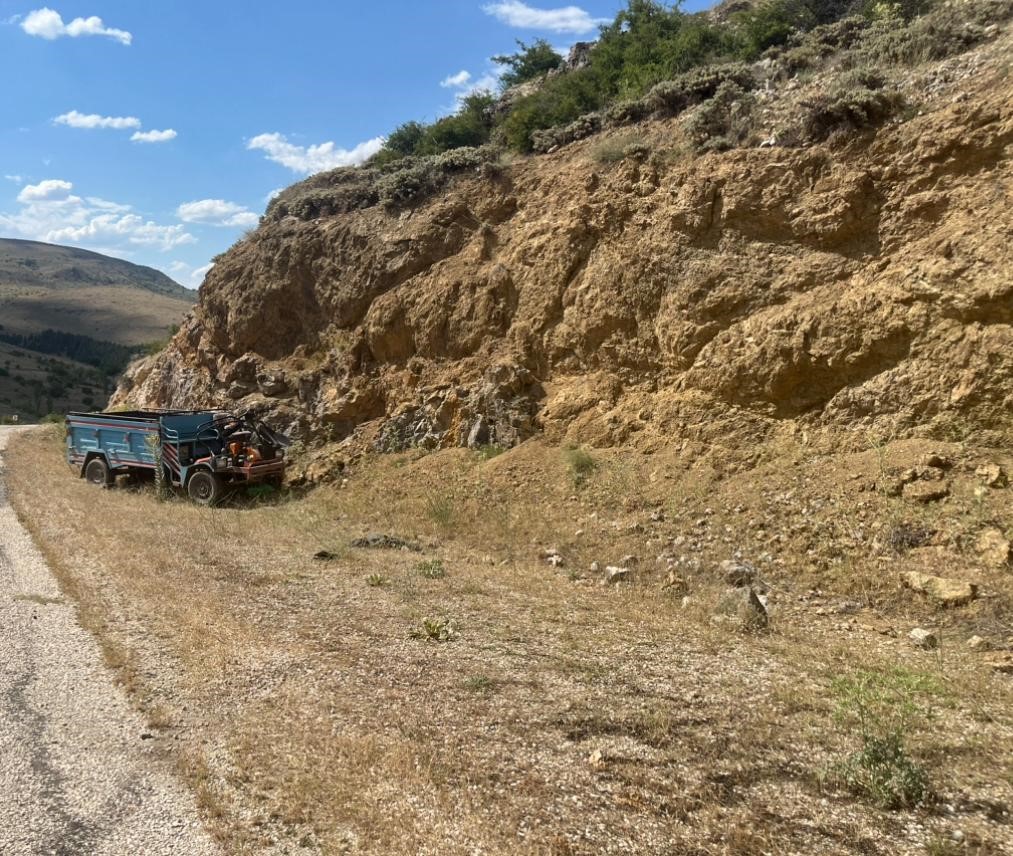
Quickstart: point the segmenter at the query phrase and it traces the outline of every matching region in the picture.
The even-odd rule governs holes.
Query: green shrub
[[[454,175],[470,170],[476,170],[484,164],[497,159],[499,153],[491,147],[477,148],[458,148],[433,156],[421,158],[406,158],[399,162],[397,169],[391,169],[377,181],[377,198],[390,208],[418,201],[444,187]]]
[[[376,573],[372,573],[365,578],[366,584],[370,587],[377,587],[377,588],[386,586],[389,582],[387,578],[380,574]]]
[[[785,48],[776,58],[779,69],[783,74],[790,76],[802,71],[817,67],[833,54],[850,48],[858,42],[869,27],[869,21],[864,17],[850,16],[829,24],[821,25],[808,32],[793,34]]]
[[[439,619],[423,618],[419,626],[413,629],[410,633],[411,638],[428,640],[442,643],[454,641],[458,635],[456,624],[452,620],[444,618]]]
[[[798,121],[798,135],[801,141],[807,143],[825,140],[833,132],[843,130],[856,130],[876,125],[899,112],[905,104],[903,97],[898,91],[884,88],[886,82],[878,72],[866,70],[855,70],[844,75],[832,84],[826,92],[802,102],[803,111]]]
[[[453,523],[456,517],[456,509],[454,501],[450,496],[434,494],[427,497],[425,505],[426,515],[435,523],[443,527],[450,527]]]
[[[835,716],[838,722],[860,738],[861,747],[832,769],[833,778],[854,792],[870,799],[882,808],[892,809],[912,806],[925,799],[929,792],[928,778],[924,770],[911,758],[906,742],[909,733],[920,726],[932,714],[927,702],[940,691],[937,684],[928,677],[898,668],[887,672],[861,671],[836,679],[831,686],[837,702]]]
[[[476,674],[465,679],[463,683],[463,687],[472,692],[484,694],[491,692],[497,688],[499,682],[494,679],[482,674]]]
[[[944,58],[967,50],[985,38],[985,28],[992,23],[1006,19],[1013,15],[1013,0],[997,0],[993,2],[938,3],[925,14],[915,18],[904,26],[896,16],[881,14],[858,52],[858,61],[873,65],[891,64],[898,65],[911,65]]]
[[[304,221],[341,214],[373,206],[380,200],[376,184],[380,174],[376,169],[360,167],[347,167],[320,174],[285,190],[270,202],[265,213],[265,219],[279,220],[287,216],[293,216]]]
[[[591,149],[591,157],[599,163],[606,164],[616,163],[627,158],[644,158],[650,154],[650,146],[640,136],[630,135],[603,140]]]
[[[432,560],[421,562],[416,566],[416,571],[425,578],[430,579],[442,579],[446,577],[446,570],[441,559],[432,559]]]
[[[576,447],[572,447],[565,450],[565,456],[574,486],[579,487],[583,485],[591,474],[596,470],[598,465],[592,456],[585,450]]]
[[[651,89],[647,96],[647,102],[653,111],[674,115],[678,114],[690,107],[714,96],[720,86],[726,82],[733,82],[745,91],[752,90],[756,85],[755,77],[749,66],[741,63],[733,63],[698,69],[658,84]]]
[[[491,61],[507,69],[501,74],[501,82],[506,87],[517,85],[542,76],[548,72],[561,66],[565,60],[543,39],[539,39],[529,45],[519,40],[515,40],[520,50],[514,54],[493,56]]]
[[[533,138],[534,132],[566,125],[589,113],[596,111],[605,103],[607,96],[599,83],[597,75],[590,69],[582,69],[548,79],[537,92],[517,100],[497,129],[497,135],[505,145],[517,151],[530,152],[534,149]]]
[[[598,113],[589,113],[564,126],[551,128],[541,131],[533,131],[531,138],[531,147],[535,152],[542,153],[548,152],[554,149],[591,136],[599,132],[602,127],[602,116]]]
[[[686,121],[686,131],[692,145],[698,151],[722,151],[736,147],[746,142],[753,135],[753,112],[755,105],[755,99],[732,80],[725,80],[713,96],[695,109]]]
[[[401,125],[387,137],[383,147],[391,153],[402,156],[409,156],[417,153],[425,136],[426,128],[423,124],[416,121],[410,121]]]
[[[638,122],[648,117],[652,113],[650,104],[644,99],[617,102],[604,110],[604,121],[607,126],[616,126]]]
[[[767,0],[733,16],[733,23],[740,38],[738,54],[743,60],[751,60],[757,58],[769,47],[786,44],[797,31],[812,29],[818,22],[817,17],[809,3],[804,0]]]

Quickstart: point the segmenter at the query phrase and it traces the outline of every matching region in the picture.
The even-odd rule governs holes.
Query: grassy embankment
[[[982,567],[971,545],[985,526],[1013,527],[1008,490],[975,491],[974,469],[988,454],[942,444],[955,461],[950,499],[927,507],[869,488],[924,455],[926,444],[898,444],[832,460],[792,446],[745,473],[704,458],[691,465],[673,452],[572,454],[535,442],[494,457],[461,450],[368,459],[347,483],[271,504],[205,510],[126,488],[99,491],[74,478],[63,463],[54,431],[14,437],[7,458],[11,497],[131,695],[195,790],[206,821],[232,852],[254,852],[276,840],[330,853],[957,853],[949,836],[959,829],[970,852],[998,854],[1013,846],[1013,682],[965,645],[972,632],[1003,645],[1010,634],[1013,573]],[[771,588],[770,630],[749,634],[711,619],[721,587],[715,565],[737,551],[756,565]],[[978,581],[984,596],[969,607],[939,612],[897,584],[898,572],[926,560],[925,551],[891,536],[921,530],[952,558],[943,572]],[[349,541],[374,530],[418,540],[421,553],[352,548]],[[631,553],[634,583],[603,587],[589,563],[618,564]],[[937,629],[941,649],[917,651],[905,637],[916,623]],[[900,737],[901,754],[870,756],[891,733]],[[927,783],[922,804],[889,811],[881,806],[916,798],[923,774]],[[541,554],[557,548],[565,564],[554,569]],[[672,555],[683,592],[658,555]],[[857,729],[857,714],[866,715],[866,740]]]

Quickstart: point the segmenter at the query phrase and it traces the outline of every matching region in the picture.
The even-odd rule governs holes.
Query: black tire
[[[204,506],[213,506],[220,500],[223,493],[223,484],[218,475],[206,470],[199,470],[190,476],[187,483],[187,492],[190,499],[196,504]]]
[[[113,478],[107,465],[104,459],[96,457],[92,459],[86,464],[85,471],[85,479],[91,484],[102,487],[106,487],[112,484]]]

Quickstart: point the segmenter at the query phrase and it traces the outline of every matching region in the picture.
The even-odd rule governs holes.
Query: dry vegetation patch
[[[362,461],[347,483],[270,503],[240,503],[210,511],[123,487],[101,491],[74,479],[60,458],[60,438],[52,431],[14,437],[7,457],[12,498],[127,686],[197,793],[207,821],[232,852],[415,853],[929,853],[960,835],[981,854],[1013,847],[1013,729],[1011,681],[963,643],[974,632],[1008,645],[1013,573],[978,564],[972,537],[985,524],[1013,535],[1008,489],[981,490],[976,468],[995,454],[944,443],[951,496],[929,507],[889,493],[892,479],[919,465],[928,445],[914,441],[832,458],[792,443],[748,470],[719,458],[561,448],[534,441],[494,456],[464,450],[375,456]],[[926,540],[960,559],[948,572],[973,574],[985,595],[969,607],[941,612],[896,582]],[[771,607],[768,632],[744,633],[711,617],[723,590],[718,563],[734,558],[755,568]],[[906,757],[925,774],[925,795],[893,801],[882,798],[882,776],[861,766],[864,735],[898,734]],[[905,637],[915,623],[929,623],[944,640],[934,652],[915,649]],[[377,531],[419,544],[423,552],[379,546],[352,547],[352,541]],[[908,717],[909,687],[942,687]],[[633,581],[602,585],[604,567],[623,563]],[[444,622],[453,633],[414,632]]]

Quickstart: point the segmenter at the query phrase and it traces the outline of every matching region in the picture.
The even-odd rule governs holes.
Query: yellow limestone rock
[[[914,571],[902,574],[902,582],[906,587],[930,597],[941,605],[947,607],[961,606],[971,602],[977,597],[977,588],[975,584],[950,578],[935,576]]]

